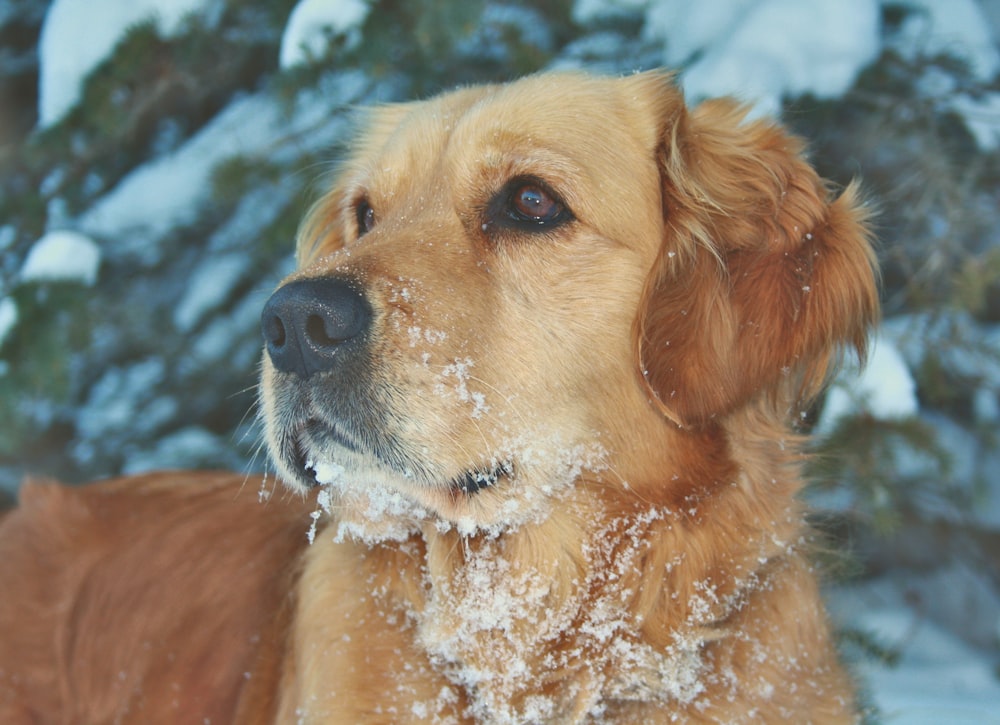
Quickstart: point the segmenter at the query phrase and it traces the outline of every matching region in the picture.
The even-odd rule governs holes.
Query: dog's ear
[[[844,345],[852,345],[863,359],[867,335],[878,314],[875,260],[856,186],[851,185],[837,199],[802,156],[803,144],[770,120],[747,121],[745,108],[730,100],[706,102],[693,111],[672,109],[661,122],[660,166],[665,234],[658,258],[648,280],[634,330],[637,358],[653,401],[678,425],[695,425],[727,413],[762,395],[786,408],[794,399],[805,400],[817,393],[829,374],[831,361]]]

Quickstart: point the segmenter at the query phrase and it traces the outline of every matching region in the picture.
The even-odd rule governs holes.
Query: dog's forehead
[[[547,152],[582,165],[607,169],[619,164],[623,155],[633,159],[651,155],[661,129],[664,101],[679,97],[662,75],[646,74],[629,78],[602,78],[573,73],[548,73],[525,78],[509,84],[463,88],[426,100],[378,109],[361,148],[362,155],[379,170],[400,166],[411,172],[454,158],[463,163],[485,162],[498,155]]]
[[[420,101],[374,107],[364,116],[350,156],[341,163],[339,180],[325,202],[330,212],[353,221],[350,210],[359,199],[366,198],[383,224],[392,220],[441,219],[442,212],[468,220],[512,179],[520,176],[541,179],[566,203],[577,220],[604,236],[637,241],[656,238],[655,225],[662,223],[659,156],[665,136],[684,110],[683,97],[668,74],[652,72],[617,78],[563,72],[534,75],[508,84],[466,87]]]

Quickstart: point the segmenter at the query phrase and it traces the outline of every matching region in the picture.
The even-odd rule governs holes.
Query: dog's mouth
[[[462,495],[471,496],[477,494],[483,490],[496,487],[502,482],[513,478],[514,472],[513,464],[509,461],[504,461],[492,467],[476,468],[468,470],[451,480],[450,485],[451,490]]]
[[[349,459],[368,458],[379,468],[386,469],[405,481],[412,481],[413,485],[421,485],[420,479],[433,480],[430,474],[415,475],[414,470],[422,470],[422,466],[411,466],[395,460],[399,456],[390,456],[378,450],[369,450],[348,431],[315,419],[310,419],[298,426],[292,434],[288,436],[284,460],[294,474],[297,482],[307,488],[315,488],[329,483],[320,473],[320,461],[337,458],[339,453]],[[472,497],[488,489],[494,489],[514,478],[515,470],[513,462],[504,460],[499,462],[469,468],[447,481],[447,488],[457,497]]]
[[[295,474],[296,480],[307,487],[320,486],[323,482],[317,478],[316,463],[318,459],[316,451],[326,449],[337,449],[355,453],[359,452],[360,446],[353,436],[338,427],[328,425],[316,419],[309,419],[294,428],[293,432],[287,437],[286,449],[282,458],[286,461],[288,466]]]

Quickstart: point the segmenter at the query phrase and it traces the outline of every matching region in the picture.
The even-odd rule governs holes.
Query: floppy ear
[[[802,156],[803,144],[771,121],[746,121],[746,109],[729,100],[706,102],[692,112],[674,112],[665,123],[659,155],[666,231],[658,259],[648,278],[635,329],[637,355],[648,390],[665,414],[680,425],[696,425],[760,398],[782,407],[777,412],[783,414],[795,399],[807,399],[818,392],[828,375],[831,361],[845,343],[865,357],[867,333],[878,315],[875,260],[856,186],[852,184],[837,199]]]

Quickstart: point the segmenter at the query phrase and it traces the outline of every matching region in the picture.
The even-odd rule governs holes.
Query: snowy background
[[[819,171],[840,184],[859,175],[877,209],[886,316],[868,369],[849,371],[803,423],[816,434],[816,522],[830,540],[831,598],[846,652],[866,686],[871,721],[891,723],[1000,723],[1000,81],[1000,0],[555,0],[543,3],[476,0],[0,0],[0,505],[11,500],[26,473],[78,480],[161,467],[221,466],[256,470],[263,466],[254,419],[259,309],[276,282],[291,269],[294,226],[341,150],[352,105],[419,97],[466,82],[506,79],[543,68],[576,66],[615,74],[665,65],[678,68],[689,99],[733,93],[807,137]]]

